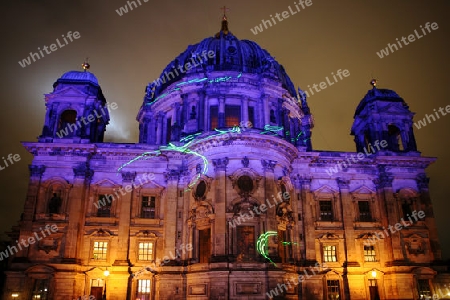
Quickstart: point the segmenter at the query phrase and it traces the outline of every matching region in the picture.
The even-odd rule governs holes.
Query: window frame
[[[140,299],[144,300],[151,299],[152,287],[152,279],[148,278],[142,278],[144,279],[140,279],[136,280],[136,288],[135,299]],[[142,288],[140,284],[140,282],[148,282],[148,284],[144,285],[143,288],[148,289],[148,292],[142,292],[140,289]]]
[[[322,199],[318,201],[318,205],[319,211],[318,210],[319,216],[319,221],[331,222],[336,221],[334,217],[334,213],[333,202],[331,199]],[[329,203],[330,211],[322,211],[322,204],[326,203],[325,202]],[[329,219],[324,219],[323,216],[328,216],[329,214]]]
[[[137,248],[136,254],[137,258],[136,256],[137,261],[146,262],[150,262],[155,260],[155,258],[156,242],[153,240],[138,240],[137,243],[136,250]],[[151,256],[150,259],[141,259],[141,255],[140,251],[141,249],[140,245],[146,243],[147,243],[152,245],[151,250],[152,248],[152,252],[150,255]],[[147,252],[146,256],[148,256],[149,255]]]
[[[419,298],[420,299],[429,299],[426,297],[430,297],[431,300],[432,292],[432,287],[430,283],[430,280],[425,278],[418,278],[417,281],[417,290]],[[420,283],[422,283],[426,282],[427,290],[422,290],[422,287],[424,287],[424,285]],[[427,295],[423,294],[420,293],[425,292],[429,293]],[[425,298],[420,298],[421,295],[426,296]]]
[[[358,221],[361,222],[373,222],[373,215],[371,205],[369,200],[358,200]],[[362,204],[363,203],[367,203],[367,209],[369,209],[365,212],[363,212],[362,213],[360,204]]]
[[[209,116],[210,130],[212,131],[219,127],[219,106],[217,105],[210,105],[209,108]],[[215,125],[217,126],[214,126]]]
[[[139,197],[140,205],[139,218],[144,219],[149,219],[151,220],[158,219],[159,215],[158,212],[159,204],[158,197],[154,194],[144,194]],[[154,213],[153,217],[144,217],[144,197],[148,197],[148,201],[149,199],[151,204],[151,199],[154,198],[154,202],[153,213]],[[145,206],[150,208],[149,212],[151,212],[152,207],[150,206]]]
[[[377,250],[375,246],[376,245],[363,245],[363,252],[364,262],[377,262]],[[372,247],[372,249],[370,250],[366,250],[366,247]],[[370,260],[367,258],[370,258],[374,260]]]
[[[103,262],[108,261],[109,255],[110,240],[100,239],[93,239],[91,245],[90,254],[91,252],[90,259],[91,261],[98,262]],[[99,259],[94,257],[95,253],[95,243],[106,243],[106,251],[104,255],[104,259]],[[104,247],[100,248],[103,249]]]
[[[240,125],[242,120],[242,109],[240,105],[234,105],[226,104],[225,107],[225,114],[224,127],[229,128]],[[233,120],[237,117],[237,121]]]
[[[98,206],[97,210],[96,214],[95,215],[96,217],[107,218],[113,217],[113,212],[112,214],[113,208],[112,210],[114,199],[114,198],[113,194],[102,193],[98,193],[96,199],[98,200],[96,201],[97,205],[101,204],[100,203],[99,201],[104,197],[106,198],[105,201],[108,205],[106,205]],[[107,211],[107,210],[103,208],[108,207],[109,207],[109,214],[103,214],[103,211]],[[108,203],[107,198],[109,196],[111,196],[111,202]]]
[[[338,262],[338,249],[337,245],[325,244],[323,245],[322,246],[322,258],[324,263],[333,263]],[[335,248],[331,250],[331,254],[334,253],[334,256],[329,256],[328,253],[329,251],[325,249],[327,247],[333,247]],[[329,257],[334,258],[334,260],[330,260],[326,259]]]
[[[330,299],[329,296],[333,295],[336,296],[336,295],[339,297],[335,298],[330,298],[333,299],[341,299],[341,293],[340,286],[341,288],[340,280],[338,279],[328,279],[327,277],[326,282],[326,299]],[[334,283],[334,286],[333,284],[332,284],[329,283]],[[337,282],[337,285],[335,285],[336,284]],[[331,289],[332,291],[329,290]]]
[[[48,300],[50,295],[50,291],[51,279],[49,278],[34,278],[33,281],[33,287],[31,293],[31,299],[33,300],[35,299]],[[38,281],[39,282],[43,282],[45,287],[46,286],[47,286],[46,290],[43,291],[45,295],[45,298],[42,297],[42,293],[37,293],[40,291],[36,290]],[[34,296],[39,296],[39,298],[37,297]],[[45,283],[46,281],[46,285]]]

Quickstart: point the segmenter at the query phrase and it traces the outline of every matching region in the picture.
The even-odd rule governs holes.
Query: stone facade
[[[108,105],[93,73],[70,71],[55,82],[53,93],[46,95],[47,111],[44,128],[38,142],[22,143],[35,158],[30,166],[30,180],[23,215],[17,228],[11,235],[15,240],[8,249],[10,256],[4,299],[79,299],[84,295],[111,300],[134,299],[319,299],[418,299],[422,296],[443,293],[449,280],[443,267],[425,169],[436,159],[421,156],[417,149],[412,128],[412,115],[403,99],[392,91],[374,88],[369,91],[356,110],[352,133],[355,137],[357,153],[313,150],[311,140],[313,119],[302,90],[297,92],[282,66],[254,42],[237,39],[229,30],[225,17],[220,32],[187,49],[168,65],[160,77],[167,80],[149,84],[137,118],[140,134],[137,144],[103,143],[103,134],[109,120]]]

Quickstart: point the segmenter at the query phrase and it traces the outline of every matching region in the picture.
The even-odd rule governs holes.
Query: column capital
[[[31,178],[32,177],[41,177],[45,171],[46,167],[43,165],[29,165],[29,170]]]
[[[338,177],[336,180],[340,189],[349,189],[350,180],[344,178]]]
[[[429,187],[429,184],[430,178],[426,176],[425,172],[420,174],[418,174],[416,178],[417,185],[419,190],[423,190],[426,189],[426,191]]]
[[[308,175],[300,175],[298,173],[296,177],[294,177],[294,181],[300,188],[309,187],[311,183],[312,179],[312,177]]]
[[[217,171],[226,171],[226,166],[228,165],[229,161],[228,157],[223,157],[225,158],[217,159],[213,159],[212,161],[216,172]]]
[[[136,176],[136,172],[123,172],[121,173],[122,177],[122,180],[125,182],[129,182],[134,181],[134,180]]]
[[[164,175],[166,179],[166,181],[170,181],[177,180],[180,178],[180,172],[177,170],[173,169],[169,169],[168,171],[164,173]]]
[[[392,184],[394,177],[391,173],[387,172],[384,172],[379,174],[379,178],[374,179],[373,181],[377,188],[388,188],[388,187],[392,188]]]
[[[242,165],[246,168],[248,168],[250,162],[247,156],[244,156],[242,160],[241,161]]]
[[[94,171],[90,169],[88,163],[81,163],[74,167],[73,166],[74,177],[77,178],[83,178],[91,180],[94,174]]]
[[[277,161],[271,160],[267,160],[261,159],[261,163],[264,170],[264,171],[269,172],[274,172],[274,169],[276,165]]]

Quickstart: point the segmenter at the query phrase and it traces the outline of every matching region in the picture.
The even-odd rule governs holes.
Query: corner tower
[[[386,89],[378,89],[376,86],[376,80],[371,80],[372,87],[361,101],[356,110],[354,117],[354,122],[350,134],[355,136],[354,138],[357,152],[363,152],[364,148],[369,149],[370,144],[373,145],[377,141],[387,140],[388,145],[385,150],[398,153],[416,152],[417,148],[413,131],[413,118],[414,114],[410,111],[408,106],[404,100],[394,91]]]
[[[104,132],[109,121],[109,114],[105,98],[94,74],[87,71],[89,64],[85,63],[83,65],[84,71],[71,71],[64,74],[53,84],[53,92],[45,95],[46,109],[45,121],[42,134],[39,138],[39,142],[78,143],[88,143],[103,142]]]

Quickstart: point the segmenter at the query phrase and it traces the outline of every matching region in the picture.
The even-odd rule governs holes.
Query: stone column
[[[180,174],[178,170],[171,169],[165,174],[167,182],[167,190],[165,202],[164,213],[164,251],[163,256],[169,256],[170,258],[169,252],[175,253],[176,240],[176,236],[177,208],[177,199],[178,181],[180,177]],[[164,201],[164,199],[161,200]]]
[[[205,112],[205,92],[203,91],[199,92],[198,91],[198,96],[199,96],[197,113],[198,127],[199,130],[203,130],[206,131],[206,127],[205,129],[206,123],[204,122],[205,118],[206,117],[204,116],[208,114]]]
[[[208,99],[205,95],[205,112],[203,116],[200,117],[203,118],[204,122],[204,131],[214,130],[215,129],[211,128],[210,111],[210,107],[209,102],[210,104],[209,97]]]
[[[303,228],[308,228],[315,229],[315,219],[313,205],[314,207],[314,202],[310,188],[312,179],[309,177],[300,177],[299,179],[301,187],[301,200],[304,214],[303,223],[304,224]],[[304,237],[305,256],[306,261],[315,262],[316,260],[315,239],[314,230],[305,230]]]
[[[354,205],[351,196],[349,192],[349,186],[350,180],[342,178],[337,178],[337,182],[339,187],[340,193],[340,201],[339,205],[341,209],[341,212],[340,216],[342,219],[344,230],[344,237],[346,256],[347,266],[353,266],[357,265],[358,258],[355,243],[356,238],[353,226],[353,223],[355,219],[354,212]]]
[[[189,121],[190,118],[189,113],[190,115],[189,109],[189,105],[187,99],[187,94],[183,94],[179,96],[182,98],[181,106],[181,110],[180,115],[181,113],[180,119],[181,125],[180,123],[181,128],[184,128],[185,124]]]
[[[164,113],[162,119],[162,135],[161,140],[163,145],[165,145],[169,143],[168,139],[167,141],[167,136],[168,128],[167,123],[168,117],[166,113]]]
[[[246,97],[242,97],[241,100],[241,121],[245,123],[246,125],[249,120],[248,111],[248,98]]]
[[[434,261],[442,259],[441,254],[441,249],[437,233],[436,220],[435,220],[433,208],[429,192],[429,178],[423,173],[417,176],[416,180],[418,189],[420,193],[421,210],[425,211],[425,219],[419,219],[423,221],[424,220],[428,231],[431,249],[431,251],[433,254],[433,259]]]
[[[211,233],[211,237],[213,245],[212,253],[213,253],[212,261],[227,261],[226,255],[228,254],[226,251],[226,236],[227,228],[228,224],[226,218],[226,168],[230,159],[226,157],[218,159],[213,159],[212,162],[214,167],[215,173],[215,195],[214,199],[213,204],[215,211],[215,219],[212,228]]]
[[[80,227],[79,224],[84,224],[85,217],[84,212],[86,199],[88,198],[87,191],[94,172],[89,167],[87,163],[81,163],[81,164],[73,168],[74,175],[73,184],[73,188],[69,196],[68,205],[67,203],[68,223],[65,238],[65,245],[63,259],[67,262],[74,262],[77,257],[77,245],[82,245],[82,236],[78,231]]]
[[[162,141],[161,137],[162,138],[163,119],[163,116],[160,112],[156,117],[157,121],[156,138],[156,144],[159,145],[160,145]]]
[[[225,97],[221,96],[219,99],[218,117],[218,127],[221,128],[225,127]]]
[[[128,253],[130,247],[129,242],[130,228],[131,206],[131,201],[133,197],[132,183],[136,176],[136,172],[122,172],[122,190],[127,193],[121,197],[118,203],[116,203],[116,210],[115,215],[118,220],[120,225],[118,231],[117,243],[119,246],[116,252],[116,257],[114,265],[128,265]]]
[[[262,99],[262,103],[263,107],[264,116],[263,120],[264,124],[262,124],[261,128],[264,128],[265,125],[270,124],[270,115],[269,100],[269,96],[264,94],[261,98]]]
[[[300,240],[300,234],[304,235],[303,222],[304,217],[303,210],[302,202],[298,199],[297,195],[300,194],[301,186],[299,180],[296,178],[291,178],[291,182],[293,182],[294,189],[291,195],[290,202],[291,200],[291,206],[294,213],[294,225],[292,231],[292,240],[290,240],[294,243],[293,252],[293,256],[296,262],[302,260],[302,250],[304,250],[303,244],[305,239]],[[301,217],[299,221],[299,216]]]
[[[281,202],[276,192],[275,185],[275,180],[274,169],[277,162],[272,160],[266,160],[262,159],[261,162],[264,172],[265,183],[264,187],[265,191],[265,197],[266,201],[270,203],[266,213],[267,217],[266,226],[266,231],[273,231],[278,232],[278,225],[276,219],[276,210],[277,204]],[[278,245],[274,236],[270,236],[268,242],[268,252],[269,256],[275,258],[278,262],[279,258],[278,249]],[[274,197],[276,200],[275,202]]]
[[[386,246],[386,262],[391,262],[394,260],[403,260],[402,248],[400,245],[400,238],[398,233],[393,234],[389,231],[388,226],[391,225],[393,226],[400,221],[400,216],[395,198],[393,192],[392,183],[394,178],[391,173],[385,172],[384,166],[380,166],[380,177],[374,181],[377,187],[378,198],[380,199],[379,204],[381,208],[380,214],[382,226],[387,229],[390,237],[385,237],[384,241],[379,241]],[[382,228],[380,228],[376,231],[382,232],[386,235]]]
[[[22,226],[19,239],[17,240],[20,242],[22,238],[26,241],[28,237],[33,236],[32,228],[34,217],[36,213],[37,204],[39,200],[39,194],[41,187],[41,178],[45,171],[46,167],[43,165],[29,165],[30,179],[28,186],[27,196],[22,217],[21,218]],[[29,247],[24,248],[24,249],[16,254],[16,257],[27,257]]]

